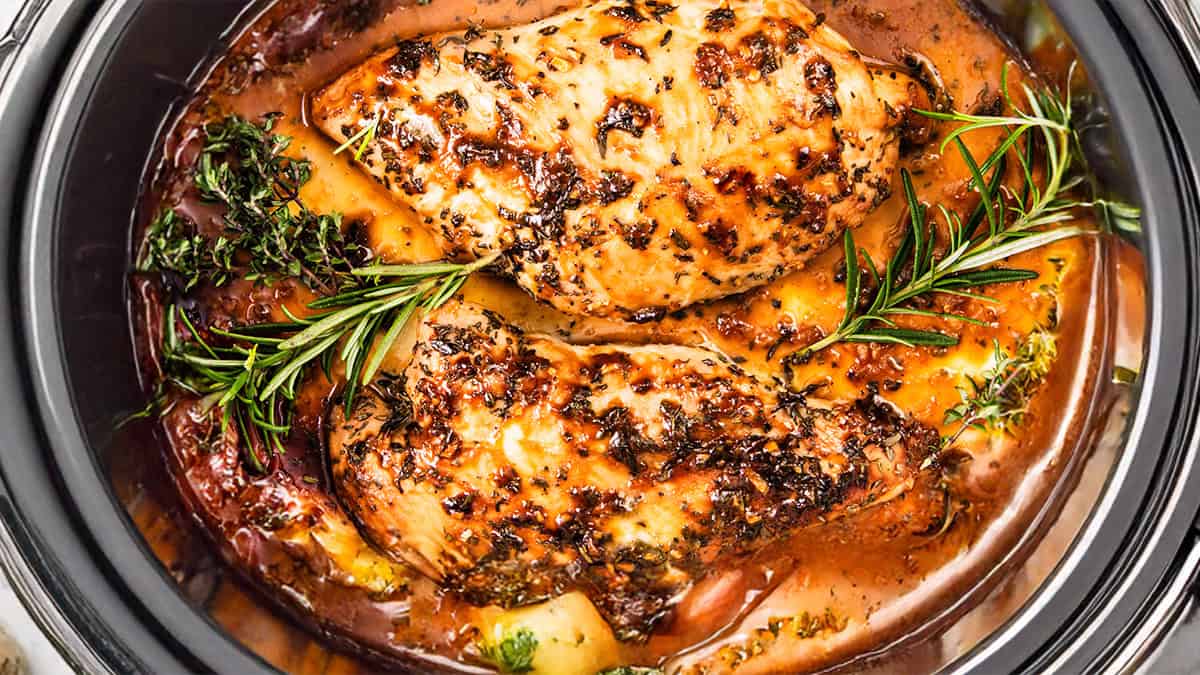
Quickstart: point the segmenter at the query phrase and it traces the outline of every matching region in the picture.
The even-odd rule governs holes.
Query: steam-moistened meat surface
[[[408,562],[475,604],[523,605],[576,588],[586,593],[622,639],[643,638],[684,588],[732,556],[752,552],[806,525],[895,497],[910,487],[938,435],[867,402],[832,408],[776,391],[705,350],[678,346],[574,346],[550,337],[523,334],[493,313],[455,302],[427,318],[419,329],[414,355],[404,374],[377,384],[345,422],[337,411],[330,443],[332,475],[343,502],[379,548]]]
[[[676,5],[646,0],[602,1],[528,25],[497,31],[472,30],[404,40],[347,73],[312,99],[313,120],[338,143],[354,138],[365,168],[429,224],[450,256],[471,259],[502,249],[505,263],[522,288],[572,314],[649,320],[680,307],[746,290],[800,266],[833,243],[887,196],[898,158],[898,131],[917,86],[890,70],[867,66],[852,46],[804,6],[792,0],[697,0]]]

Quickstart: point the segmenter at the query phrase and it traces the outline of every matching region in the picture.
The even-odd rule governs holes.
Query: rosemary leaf
[[[344,364],[346,379],[341,400],[346,412],[352,409],[359,389],[372,381],[403,328],[420,313],[434,311],[457,293],[470,275],[496,259],[495,255],[469,263],[403,266],[376,267],[359,276],[375,278],[379,285],[319,299],[308,306],[319,313],[307,319],[290,315],[291,320],[230,330],[209,329],[230,344],[220,346],[207,342],[185,311],[171,304],[165,314],[163,349],[169,380],[185,390],[206,398],[210,406],[220,407],[223,426],[235,426],[245,440],[246,463],[256,471],[266,470],[264,450],[269,453],[278,451],[291,430],[291,408],[299,386],[311,367],[317,364],[330,380],[335,360]],[[180,335],[180,326],[186,331],[186,338]]]
[[[849,342],[870,343],[892,343],[910,347],[917,346],[948,347],[956,346],[959,342],[959,338],[932,331],[927,331],[897,328],[876,328],[869,330],[861,331],[847,337],[845,341]]]
[[[993,268],[989,269],[966,272],[938,281],[935,287],[939,289],[981,287],[986,285],[1011,283],[1038,278],[1039,274],[1028,270]]]
[[[908,170],[901,170],[902,189],[910,220],[902,241],[881,270],[866,252],[858,249],[849,230],[844,236],[844,262],[846,273],[846,301],[843,315],[835,331],[787,358],[798,361],[840,342],[875,342],[913,346],[951,346],[957,339],[938,332],[898,328],[892,319],[899,316],[922,316],[971,323],[968,317],[955,313],[936,312],[912,306],[912,302],[941,293],[983,302],[995,301],[978,291],[988,286],[1035,280],[1039,274],[1031,270],[997,267],[1013,257],[1089,231],[1073,223],[1079,210],[1088,206],[1102,211],[1107,222],[1122,230],[1135,231],[1140,213],[1135,207],[1098,199],[1086,203],[1074,197],[1077,190],[1091,183],[1086,163],[1080,154],[1069,91],[1061,96],[1051,89],[1036,90],[1024,86],[1025,109],[1018,105],[1007,86],[1007,66],[1002,76],[1001,92],[1010,114],[993,116],[948,112],[917,111],[931,119],[959,124],[941,140],[943,153],[953,143],[970,172],[969,188],[976,192],[980,201],[964,223],[961,216],[943,205],[935,205],[946,225],[941,229],[929,218],[930,206],[919,200]],[[982,161],[971,153],[962,138],[970,132],[1005,129],[1003,140]],[[1004,185],[1005,175],[1013,159],[1020,168],[1021,185],[1014,191]],[[873,283],[872,295],[864,310],[861,258]],[[1039,150],[1045,168],[1035,170]],[[987,223],[986,231],[979,233],[981,224]],[[946,240],[940,241],[943,228]]]
[[[846,268],[845,272],[846,294],[844,317],[839,328],[845,329],[853,321],[859,300],[861,280],[858,265],[858,252],[851,231],[847,229],[844,238],[844,251]]]

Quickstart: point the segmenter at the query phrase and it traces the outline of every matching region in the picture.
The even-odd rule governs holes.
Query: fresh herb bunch
[[[1009,93],[1007,66],[1002,75],[1002,97],[1013,115],[993,116],[918,111],[935,120],[961,123],[941,143],[943,153],[953,143],[971,173],[970,188],[979,194],[979,205],[965,222],[958,214],[938,204],[947,234],[944,246],[938,241],[936,224],[929,218],[930,208],[918,200],[908,170],[900,172],[911,223],[900,245],[884,267],[879,269],[866,251],[856,246],[851,230],[844,233],[846,296],[844,316],[834,331],[788,358],[799,362],[838,342],[885,343],[942,347],[957,345],[958,338],[935,331],[898,328],[895,317],[910,315],[973,322],[969,317],[917,308],[912,301],[939,293],[989,301],[976,291],[985,286],[1029,280],[1039,276],[1034,271],[996,267],[1009,257],[1087,232],[1071,223],[1079,209],[1096,208],[1128,230],[1134,228],[1140,213],[1135,207],[1102,200],[1080,201],[1072,196],[1088,180],[1073,118],[1069,76],[1065,94],[1023,86],[1029,112],[1023,111]],[[979,163],[961,140],[964,134],[994,127],[1010,131],[989,156]],[[1010,162],[1016,161],[1022,180],[1018,191],[1002,184]],[[862,302],[863,271],[873,282],[869,302]],[[1040,150],[1045,165],[1038,171],[1036,153]]]
[[[212,328],[208,331],[215,339],[206,340],[186,312],[173,305],[166,309],[163,352],[168,381],[202,398],[204,407],[222,410],[222,428],[236,426],[251,467],[261,472],[266,455],[282,449],[284,440],[291,431],[291,410],[297,389],[309,367],[318,363],[331,382],[336,358],[345,368],[344,410],[351,411],[359,387],[370,383],[404,326],[419,312],[428,312],[442,305],[458,291],[472,273],[495,261],[495,255],[466,264],[444,263],[367,267],[350,273],[370,282],[363,287],[318,299],[307,306],[318,313],[302,318],[289,314],[289,322],[251,325],[231,332]]]
[[[222,428],[237,427],[250,467],[262,471],[266,456],[281,449],[291,427],[293,402],[302,379],[316,363],[331,381],[336,361],[344,368],[346,380],[342,403],[349,411],[361,386],[370,383],[403,327],[420,312],[435,310],[460,289],[469,275],[496,260],[496,254],[467,264],[448,263],[355,267],[368,256],[364,248],[343,238],[340,214],[317,214],[299,200],[300,189],[312,176],[309,162],[285,155],[292,139],[272,132],[278,115],[268,115],[258,124],[233,115],[204,127],[205,141],[192,174],[201,199],[224,206],[224,233],[210,240],[198,232],[195,225],[174,210],[163,210],[149,226],[138,269],[170,273],[178,290],[186,292],[202,283],[225,284],[236,275],[254,282],[296,277],[322,296],[307,307],[317,313],[303,318],[288,314],[289,321],[249,326],[232,331],[199,328],[181,308],[171,305],[165,313],[163,356],[167,381],[202,398],[207,409],[221,411]],[[359,136],[361,153],[373,136],[372,126]]]
[[[222,236],[211,242],[196,232],[194,225],[171,209],[161,210],[148,227],[137,267],[142,272],[158,271],[175,277],[173,283],[183,292],[189,291],[205,280],[220,286],[230,280],[234,264],[235,248],[230,240]]]
[[[249,268],[243,277],[252,280],[270,280],[285,277],[298,278],[315,291],[325,295],[361,285],[351,270],[368,256],[365,248],[343,237],[341,214],[320,214],[309,211],[299,199],[299,191],[311,178],[310,162],[285,155],[292,138],[273,132],[278,113],[267,115],[257,124],[233,114],[204,127],[205,140],[194,169],[193,182],[202,200],[224,207],[224,231],[211,242],[197,232],[195,224],[173,210],[162,211],[149,228],[138,268],[144,271],[165,271],[182,278],[185,292],[204,281],[220,286],[232,279],[234,266],[241,261]]]

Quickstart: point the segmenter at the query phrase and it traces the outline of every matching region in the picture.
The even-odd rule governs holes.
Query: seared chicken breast
[[[690,304],[744,291],[801,266],[857,224],[888,194],[898,156],[898,130],[919,87],[894,71],[866,64],[852,46],[797,0],[694,0],[673,4],[651,0],[601,0],[532,24],[495,31],[471,30],[405,40],[353,69],[312,98],[312,120],[338,143],[346,142],[368,172],[417,213],[439,237],[447,255],[465,259],[504,251],[502,263],[524,289],[567,313],[645,321]]]
[[[474,603],[512,606],[535,602],[576,588],[588,596],[621,639],[643,638],[690,583],[734,557],[752,553],[802,527],[895,498],[910,488],[939,436],[870,401],[835,407],[785,392],[746,374],[711,351],[681,346],[571,345],[552,337],[525,334],[492,312],[453,301],[422,321],[411,362],[403,372],[375,382],[346,420],[337,408],[329,439],[331,473],[339,496],[366,536],[390,556],[409,563]]]

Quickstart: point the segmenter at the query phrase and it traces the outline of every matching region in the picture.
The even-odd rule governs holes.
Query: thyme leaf
[[[268,281],[294,276],[318,293],[331,294],[360,284],[350,271],[370,256],[365,247],[344,238],[341,214],[318,214],[308,209],[299,199],[299,191],[312,178],[310,162],[285,155],[292,139],[272,132],[279,114],[268,114],[257,124],[233,114],[204,127],[204,143],[193,170],[193,183],[202,200],[222,207],[222,232],[211,241],[197,232],[196,225],[174,210],[163,210],[149,227],[138,266],[142,271],[162,271],[180,277],[184,292],[204,282],[220,286],[232,279],[235,261],[249,267],[243,278]]]

